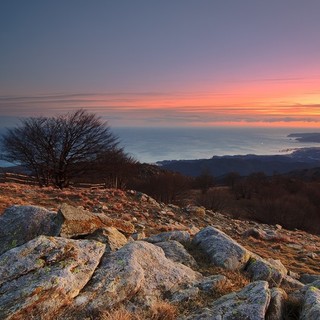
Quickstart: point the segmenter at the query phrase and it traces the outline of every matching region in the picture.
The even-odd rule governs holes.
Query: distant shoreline
[[[320,143],[320,133],[318,132],[315,132],[311,133],[293,133],[288,135],[289,138],[294,138],[296,141],[303,142]]]

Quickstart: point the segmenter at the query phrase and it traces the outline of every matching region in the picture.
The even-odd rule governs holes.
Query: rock
[[[196,268],[197,264],[195,260],[187,251],[182,244],[176,241],[172,240],[168,241],[155,243],[155,245],[161,247],[163,250],[167,258],[170,259],[175,262],[179,262],[191,268]]]
[[[181,243],[189,243],[190,241],[190,234],[186,231],[179,231],[175,230],[177,231],[171,231],[165,232],[155,235],[148,237],[150,238],[143,239],[146,241],[152,243],[164,242],[165,241],[173,240],[177,241]]]
[[[212,264],[216,266],[231,270],[237,270],[241,269],[245,267],[252,253],[246,249],[239,244],[223,232],[210,226],[203,229],[198,233],[194,236],[193,242],[195,245],[200,247],[209,258]]]
[[[200,274],[185,266],[166,258],[162,249],[154,245],[144,241],[136,241],[127,244],[119,250],[104,257],[98,269],[87,286],[83,290],[81,294],[75,299],[75,305],[87,310],[96,309],[107,309],[112,307],[125,300],[134,299],[135,303],[142,305],[151,305],[165,292],[173,292],[178,291],[179,287],[187,284],[192,283],[201,278]]]
[[[320,290],[314,287],[310,287],[307,291],[305,295],[300,316],[300,320],[319,320],[320,318]]]
[[[136,241],[138,240],[142,240],[146,238],[146,234],[142,231],[143,232],[135,232],[135,233],[131,235],[132,239]]]
[[[289,298],[293,301],[294,301],[298,304],[302,304],[303,303],[306,292],[312,287],[316,288],[320,290],[320,280],[318,280],[311,283],[312,284],[307,284],[302,287],[303,288],[298,289],[293,292],[289,294]]]
[[[195,287],[190,287],[192,288],[183,289],[178,291],[174,293],[170,299],[170,302],[173,303],[178,303],[185,302],[196,299],[198,296],[200,291],[199,288]]]
[[[266,316],[266,320],[276,320],[283,319],[284,314],[285,302],[287,298],[287,294],[286,293],[283,289],[279,288],[273,288],[270,290],[271,296],[271,300],[267,312]]]
[[[247,230],[242,234],[245,237],[250,237],[250,236],[254,238],[263,240],[268,241],[284,240],[286,238],[280,234],[276,231],[272,230],[264,230],[257,228],[252,228]]]
[[[251,258],[248,265],[246,269],[251,277],[252,281],[264,280],[269,282],[270,287],[277,287],[281,284],[282,280],[287,274],[287,270],[282,264],[279,260],[270,259],[266,260],[256,256]]]
[[[308,284],[318,280],[320,280],[320,275],[310,274],[303,274],[301,275],[299,280],[304,284]]]
[[[291,277],[287,275],[283,277],[281,284],[281,288],[285,289],[287,291],[292,291],[292,289],[299,289],[303,287],[305,285],[299,281],[298,280]]]
[[[54,237],[40,236],[19,247],[10,250],[0,256],[0,319],[45,319],[54,319],[59,309],[64,305],[70,303],[71,299],[76,296],[89,280],[98,264],[106,246],[98,242],[87,240],[73,240]]]
[[[270,291],[268,288],[268,283],[264,281],[257,281],[259,282],[254,282],[248,285],[240,291],[231,293],[220,298],[213,302],[213,304],[206,310],[200,313],[195,313],[184,319],[188,320],[240,320],[244,319],[249,320],[264,320],[265,316],[270,300]]]
[[[222,287],[228,283],[230,281],[223,275],[211,275],[213,276],[206,277],[195,284],[195,286],[199,288],[201,291],[210,292],[215,291],[216,288],[221,287]]]
[[[192,206],[190,205],[188,206],[184,209],[190,216],[203,217],[206,215],[206,211],[204,207]]]
[[[99,229],[95,231],[91,234],[85,237],[85,239],[95,240],[100,242],[106,244],[106,251],[110,252],[111,251],[115,251],[119,249],[124,246],[127,242],[127,240],[125,236],[115,228],[113,227],[108,227],[104,229]]]
[[[265,240],[267,235],[266,232],[260,229],[256,228],[252,228],[247,230],[242,234],[244,238],[245,237],[250,237],[250,236],[257,239],[261,239]]]
[[[94,232],[99,229],[104,229],[110,227],[114,227],[121,231],[129,234],[134,232],[134,226],[130,222],[117,219],[112,219],[101,213],[92,213],[79,207],[78,208],[65,204],[63,204],[58,212],[63,215],[64,219],[60,234],[63,237],[67,238],[78,237],[82,235],[90,234]]]
[[[5,210],[3,214],[0,217],[0,254],[1,254],[8,250],[25,243],[41,235],[55,236],[59,234],[63,220],[63,217],[55,212],[49,211],[43,208],[35,206],[21,206],[15,205]]]

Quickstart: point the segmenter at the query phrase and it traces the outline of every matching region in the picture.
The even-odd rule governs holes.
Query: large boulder
[[[256,256],[251,258],[247,267],[247,270],[251,277],[252,281],[264,280],[269,282],[270,287],[277,287],[281,284],[282,280],[287,274],[287,270],[279,260],[269,259],[265,260],[258,256]]]
[[[25,243],[41,235],[55,236],[59,234],[63,220],[63,217],[55,212],[49,211],[43,208],[36,206],[21,206],[15,205],[3,211],[5,212],[0,217],[0,254],[1,254],[8,250]]]
[[[162,249],[154,245],[144,241],[136,241],[127,244],[119,250],[104,257],[98,269],[95,273],[91,280],[81,293],[75,300],[75,306],[79,306],[88,310],[101,310],[110,308],[123,301],[128,300],[134,297],[134,302],[140,305],[152,305],[163,293],[167,293],[179,289],[179,286],[194,282],[202,277],[201,275],[186,266],[166,258]]]
[[[268,283],[264,281],[257,281],[259,282],[254,282],[248,285],[240,291],[231,293],[220,298],[213,302],[214,303],[202,312],[193,314],[183,319],[190,320],[234,320],[238,319],[255,320],[264,320],[270,300],[270,291],[268,288]]]
[[[73,240],[54,237],[40,236],[25,244],[10,250],[0,256],[0,319],[13,319],[17,320],[28,319],[55,319],[60,308],[64,305],[68,304],[76,296],[89,280],[98,264],[106,246],[96,241],[84,240]]]
[[[213,265],[227,269],[232,270],[238,270],[243,269],[246,265],[252,253],[239,244],[230,237],[223,232],[213,227],[210,226],[203,229],[195,235],[193,241],[194,245],[199,246],[204,252],[208,257]]]
[[[193,257],[194,256],[190,255],[182,244],[176,241],[172,240],[169,241],[161,242],[156,243],[155,245],[160,247],[162,248],[164,252],[166,257],[174,261],[175,262],[179,262],[191,268],[195,268],[197,267],[197,263]]]
[[[316,320],[320,319],[320,290],[315,287],[311,286],[312,287],[309,287],[305,294],[302,309],[300,316],[300,320]]]
[[[126,233],[130,234],[134,232],[134,226],[129,222],[117,219],[113,219],[101,213],[92,213],[80,207],[77,208],[66,204],[63,204],[59,210],[59,213],[64,217],[64,221],[62,226],[60,236],[67,238],[72,238],[93,233],[94,232],[99,229],[104,229],[110,227],[114,227],[119,230]]]

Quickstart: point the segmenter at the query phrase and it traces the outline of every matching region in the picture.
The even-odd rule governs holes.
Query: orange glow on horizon
[[[244,126],[251,127],[255,126],[276,127],[296,127],[315,128],[320,126],[320,79],[315,78],[310,80],[300,81],[263,81],[232,83],[221,84],[215,87],[204,86],[204,90],[197,90],[193,88],[172,92],[157,92],[91,93],[53,94],[10,97],[7,101],[0,102],[0,107],[9,114],[19,116],[30,116],[30,109],[35,114],[67,112],[76,108],[84,108],[102,115],[106,118],[114,119],[113,123],[122,126],[128,125],[147,126]],[[23,111],[19,105],[23,105]]]

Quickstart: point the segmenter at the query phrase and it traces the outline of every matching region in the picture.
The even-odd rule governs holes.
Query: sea
[[[120,138],[120,141],[126,152],[141,162],[152,163],[164,160],[178,160],[207,159],[214,156],[233,155],[244,155],[248,154],[265,155],[285,154],[298,148],[307,147],[320,147],[320,143],[303,143],[287,136],[292,133],[320,132],[320,128],[280,128],[252,127],[248,128],[240,127],[208,127],[202,128],[198,127],[182,128],[130,128],[126,128],[114,128],[113,132]]]
[[[207,159],[214,156],[231,155],[244,155],[248,154],[267,155],[284,154],[292,151],[298,148],[320,146],[320,143],[303,143],[287,136],[292,133],[320,132],[320,128],[292,128],[240,127],[177,127],[173,128],[161,127],[111,127],[111,131],[119,137],[120,145],[124,148],[125,152],[137,160],[144,163],[154,163],[164,160],[178,160]],[[0,166],[7,166],[12,165],[0,159]],[[0,127],[0,135],[5,132],[4,127]]]

